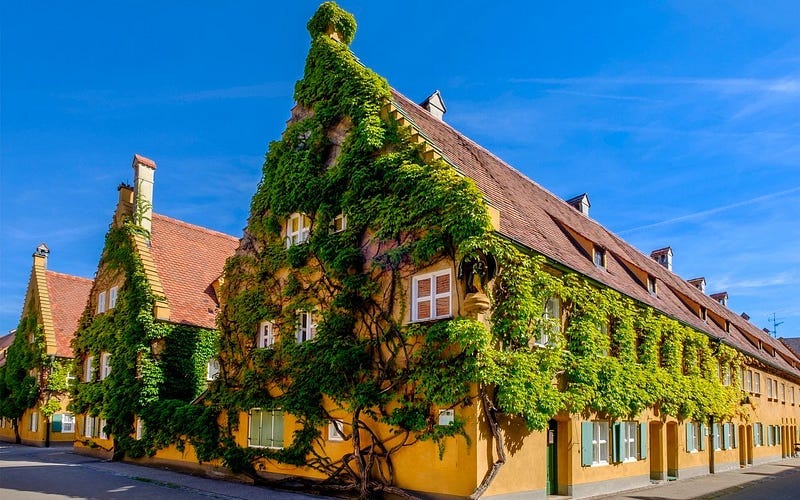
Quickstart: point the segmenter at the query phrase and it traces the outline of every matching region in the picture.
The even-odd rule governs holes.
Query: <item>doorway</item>
[[[548,424],[547,437],[547,454],[546,458],[547,468],[546,478],[547,482],[546,487],[546,491],[548,495],[552,494],[554,495],[558,494],[558,475],[557,466],[558,462],[557,449],[557,430],[558,424],[556,420],[551,419]]]
[[[648,433],[650,441],[650,449],[649,453],[650,467],[650,480],[665,480],[667,477],[666,465],[664,462],[664,441],[662,432],[663,430],[663,424],[660,422],[650,422],[648,428]]]
[[[740,444],[739,449],[739,457],[740,467],[745,467],[747,464],[747,449],[746,428],[743,424],[738,427],[738,440]]]
[[[677,479],[679,470],[678,463],[678,426],[676,422],[667,422],[667,438],[666,442],[667,450],[667,471],[668,479]]]

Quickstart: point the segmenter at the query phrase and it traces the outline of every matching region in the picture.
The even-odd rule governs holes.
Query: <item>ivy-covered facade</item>
[[[308,24],[312,39],[304,75],[295,88],[296,107],[281,140],[271,143],[240,249],[227,263],[220,318],[220,379],[210,387],[205,403],[221,411],[217,457],[230,469],[264,481],[273,473],[320,479],[328,489],[351,490],[363,496],[406,491],[463,496],[560,493],[581,496],[649,484],[650,480],[712,472],[785,456],[797,437],[793,394],[800,381],[797,358],[753,325],[525,177],[441,121],[444,105],[437,92],[418,106],[356,60],[348,46],[356,31],[354,18],[330,2],[323,4]],[[765,403],[752,384],[754,376],[781,384],[781,394]]]
[[[74,414],[68,411],[70,375],[73,365],[73,356],[70,343],[91,286],[91,280],[47,270],[47,262],[50,251],[44,243],[36,248],[20,321],[13,335],[8,336],[13,339],[4,351],[0,365],[0,440],[36,446],[47,446],[55,442],[72,442],[74,437]]]
[[[134,186],[120,185],[118,204],[108,233],[91,292],[73,342],[76,362],[73,373],[76,379],[70,408],[77,415],[75,445],[80,452],[116,458],[136,458],[152,455],[156,449],[179,440],[184,431],[173,431],[171,420],[200,424],[215,418],[203,417],[204,408],[189,404],[201,394],[216,375],[217,330],[215,324],[218,302],[216,291],[219,286],[225,260],[238,244],[236,238],[154,213],[152,209],[155,162],[136,154],[133,161]]]

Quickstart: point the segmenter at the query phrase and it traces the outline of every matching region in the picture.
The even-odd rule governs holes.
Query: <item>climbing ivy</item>
[[[393,491],[392,454],[418,440],[433,440],[443,449],[449,439],[466,436],[461,418],[446,426],[437,426],[436,409],[464,407],[481,398],[490,425],[497,424],[496,412],[522,419],[530,430],[543,429],[557,412],[596,412],[614,418],[633,417],[649,406],[680,418],[728,417],[737,409],[741,392],[739,386],[724,387],[716,375],[716,358],[737,368],[742,359],[731,349],[710,342],[708,337],[575,273],[562,270],[493,233],[482,195],[473,183],[441,160],[424,161],[421,149],[408,140],[409,132],[381,110],[392,98],[387,82],[360,64],[348,48],[356,23],[332,2],[323,4],[308,25],[312,40],[303,78],[295,87],[296,110],[281,139],[270,145],[241,246],[227,264],[220,325],[221,380],[210,388],[206,404],[223,409],[226,424],[219,435],[219,452],[228,466],[256,477],[262,458],[309,467],[329,475],[329,484],[361,492]],[[495,256],[499,272],[488,292],[492,307],[488,323],[464,317],[425,323],[405,324],[409,279],[416,271],[441,262],[451,264],[476,253]],[[252,408],[279,409],[296,418],[301,427],[281,450],[236,446],[240,413]],[[318,444],[321,431],[337,408],[351,416],[345,424],[352,449],[341,457],[330,457]],[[310,235],[306,243],[286,246],[285,222],[295,212],[310,218]],[[319,318],[315,340],[299,343],[295,339],[299,312],[314,310]],[[267,320],[274,323],[280,338],[270,349],[255,348],[258,323]],[[551,296],[562,299],[564,317],[544,319],[545,304]],[[331,220],[341,212],[347,216],[347,229],[332,233]],[[549,346],[536,346],[536,338],[544,331],[551,333]],[[381,435],[378,425],[391,426],[391,436]],[[327,36],[337,30],[340,42]]]
[[[83,380],[85,367],[77,363],[73,371],[79,381],[73,386],[71,406],[73,412],[104,417],[107,423],[104,431],[113,437],[114,456],[119,458],[125,455],[136,457],[151,453],[169,443],[181,443],[184,435],[197,433],[197,426],[215,427],[216,416],[201,408],[190,407],[189,403],[205,389],[206,363],[217,351],[218,331],[154,320],[153,305],[157,297],[153,294],[141,261],[134,247],[134,235],[142,234],[149,236],[132,218],[120,226],[111,228],[107,234],[98,276],[122,277],[123,285],[119,288],[115,307],[102,314],[96,314],[91,305],[87,306],[73,341],[76,359],[85,360],[92,355],[94,360],[92,381]],[[110,354],[110,374],[103,380],[99,380],[100,359],[104,353]],[[133,437],[136,416],[143,419],[145,432],[140,440]],[[96,445],[92,439],[80,437],[89,445]]]

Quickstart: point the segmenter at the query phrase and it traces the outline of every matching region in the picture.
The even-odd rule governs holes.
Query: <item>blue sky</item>
[[[339,2],[360,24],[352,48],[359,58],[404,94],[419,101],[439,88],[448,108],[445,120],[563,199],[588,191],[592,217],[645,252],[672,245],[675,272],[686,279],[705,275],[709,292],[728,291],[732,310],[747,312],[759,327],[772,327],[767,318],[777,314],[779,336],[800,337],[800,24],[800,12],[793,1],[671,2],[509,2],[352,1]],[[134,152],[156,160],[155,211],[238,236],[243,229],[268,143],[279,138],[292,105],[293,85],[301,76],[310,41],[305,25],[319,1],[259,2],[3,2],[0,17],[0,332],[14,328],[19,319],[34,248],[43,240],[51,247],[50,270],[92,277],[117,198],[117,184],[131,181]]]

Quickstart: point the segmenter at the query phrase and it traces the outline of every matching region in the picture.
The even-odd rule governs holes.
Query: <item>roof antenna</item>
[[[775,312],[774,314],[773,312],[771,319],[770,317],[769,320],[772,324],[772,329],[771,333],[773,337],[777,338],[777,327],[783,324],[785,322],[783,321],[777,321]]]

